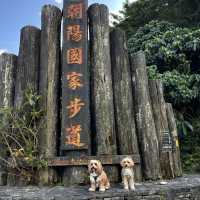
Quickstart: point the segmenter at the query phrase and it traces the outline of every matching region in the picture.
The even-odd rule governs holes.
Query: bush
[[[30,89],[25,92],[25,99],[24,103],[21,107],[16,109],[12,108],[0,108],[0,144],[4,146],[4,152],[1,152],[1,155],[5,155],[9,157],[7,161],[4,156],[1,158],[8,166],[9,173],[13,173],[13,174],[21,177],[29,183],[33,181],[35,175],[34,172],[35,167],[38,169],[46,166],[46,161],[39,158],[38,149],[38,134],[43,123],[42,122],[43,111],[39,107],[39,102],[42,97],[39,96]]]

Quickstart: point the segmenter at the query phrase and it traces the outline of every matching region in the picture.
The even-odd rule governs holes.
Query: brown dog
[[[130,190],[129,189],[134,191],[135,190],[134,181],[134,175],[133,168],[134,164],[133,160],[129,157],[124,158],[121,162],[122,170],[122,178],[124,186],[125,191],[126,190]]]
[[[90,160],[89,164],[88,165],[88,169],[90,174],[90,178],[91,188],[90,186],[89,191],[93,191],[92,192],[96,191],[97,188],[99,188],[99,191],[104,192],[105,190],[110,188],[110,184],[107,176],[104,170],[103,169],[101,162],[97,160]]]

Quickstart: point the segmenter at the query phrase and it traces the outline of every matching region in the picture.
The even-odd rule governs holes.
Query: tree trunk
[[[166,110],[166,104],[164,99],[162,83],[158,80],[150,80],[149,82],[149,86],[151,101],[153,114],[156,128],[157,135],[159,143],[160,163],[162,175],[162,177],[166,179],[170,179],[174,178],[173,160],[172,153],[172,149],[164,149],[163,142],[164,137],[163,137],[165,132],[169,134],[170,137],[170,135],[168,125],[167,115]]]
[[[13,107],[14,101],[14,89],[15,77],[15,73],[17,62],[17,57],[16,55],[4,53],[5,54],[0,55],[0,92],[1,90],[0,99],[0,108],[9,108]],[[6,162],[1,161],[0,168],[0,186],[5,185],[6,185],[7,181],[7,177]],[[2,159],[6,159],[6,155],[5,146],[2,144],[0,144],[0,156]]]
[[[141,51],[131,56],[132,64],[132,78],[134,90],[135,105],[136,119],[136,123],[138,134],[142,160],[143,168],[144,178],[148,180],[155,180],[160,178],[161,174],[159,160],[159,149],[158,142],[154,120],[150,100],[148,85],[148,81],[146,69],[146,64],[145,57],[144,53]]]
[[[39,77],[38,76],[39,71],[40,45],[40,31],[38,28],[30,26],[25,26],[27,27],[22,28],[21,32],[19,53],[17,65],[16,79],[15,90],[15,99],[14,101],[15,107],[19,107],[23,104],[24,98],[24,92],[28,89],[32,88],[34,92],[38,92],[38,81]]]
[[[95,137],[96,143],[94,152],[98,155],[111,155],[117,153],[114,117],[113,93],[112,86],[111,66],[110,51],[109,28],[109,14],[108,9],[105,5],[93,4],[89,9],[90,41],[91,70],[91,89],[92,113],[92,118],[95,128]],[[115,181],[118,179],[117,174],[117,168],[113,167],[108,167],[107,170],[110,171],[110,177],[111,181]]]
[[[116,131],[119,153],[120,155],[139,154],[138,142],[136,133],[135,120],[133,104],[133,99],[131,79],[130,66],[127,49],[125,34],[122,30],[115,30],[110,33],[111,45],[111,58],[112,68],[114,96],[115,117],[116,127]],[[139,164],[135,170],[135,177],[136,181],[142,181],[141,167]]]
[[[41,21],[42,19],[41,38],[41,43],[40,66],[40,71],[39,92],[42,97],[41,107],[44,111],[45,115],[44,116],[43,126],[40,132],[39,137],[39,149],[40,155],[44,158],[55,157],[57,154],[57,141],[58,133],[59,111],[59,95],[60,73],[60,44],[61,22],[62,14],[59,8],[49,5],[45,5],[42,10],[42,14]],[[56,177],[56,173],[55,169],[44,169],[40,171],[40,184],[49,184],[55,181]]]
[[[174,173],[176,177],[182,176],[182,168],[181,163],[180,152],[178,136],[177,128],[175,119],[173,109],[171,104],[167,103],[166,105],[167,115],[168,120],[169,128],[171,134],[173,147],[173,153],[174,169]]]

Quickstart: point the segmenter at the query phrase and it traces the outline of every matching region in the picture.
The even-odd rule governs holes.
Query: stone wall
[[[138,184],[136,184],[136,192],[126,192],[122,189],[122,185],[116,185],[111,189],[104,193],[97,192],[95,193],[90,193],[86,190],[89,188],[85,186],[81,187],[73,187],[67,188],[62,186],[58,186],[50,188],[48,187],[44,188],[32,187],[26,187],[22,188],[18,187],[0,187],[0,200],[96,200],[94,199],[103,200],[200,200],[200,175],[190,175],[170,181],[166,185],[162,185],[158,182],[153,182]]]

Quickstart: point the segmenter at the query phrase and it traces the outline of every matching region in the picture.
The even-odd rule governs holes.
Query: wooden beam
[[[110,39],[109,32],[110,34],[109,23],[109,10],[105,5],[101,4],[92,4],[88,10],[89,23],[90,37],[90,55],[91,77],[91,116],[91,122],[93,129],[92,142],[94,147],[92,150],[95,155],[111,155],[117,154],[117,147],[115,127],[114,111],[113,94],[112,77],[111,68],[110,45]],[[109,166],[106,170],[111,182],[118,182],[118,169],[114,167]]]
[[[173,160],[172,153],[172,148],[166,149],[165,146],[166,148],[164,137],[166,134],[163,133],[167,132],[169,133],[169,132],[167,116],[166,109],[166,104],[164,99],[163,88],[162,82],[159,80],[149,80],[149,87],[151,102],[155,125],[159,144],[159,150],[160,162],[162,177],[165,179],[170,179],[174,178]],[[171,141],[170,140],[170,134],[167,134],[169,137],[167,137],[167,141]],[[168,146],[172,147],[172,144]]]
[[[178,134],[176,122],[173,110],[172,104],[168,103],[167,102],[166,107],[167,114],[169,129],[171,134],[173,146],[173,150],[172,155],[173,153],[174,169],[175,177],[183,176],[182,175],[183,173],[181,164],[180,151],[178,136]]]
[[[87,27],[88,23],[87,16],[88,0],[63,0],[63,34],[62,57],[62,110],[61,117],[62,121],[61,126],[61,148],[60,148],[62,156],[74,157],[90,155],[90,93],[89,76],[90,71],[88,67],[88,46],[88,29]],[[64,170],[62,179],[64,186],[84,184],[87,171],[85,168],[76,166],[77,167],[68,167]]]
[[[139,164],[140,162],[140,157],[138,154],[134,154],[132,155],[114,155],[96,156],[85,156],[78,158],[61,157],[57,157],[48,159],[48,165],[49,167],[70,166],[87,166],[89,160],[99,160],[101,161],[103,165],[116,165],[120,164],[120,161],[125,157],[130,157],[134,160],[135,164]]]
[[[136,124],[140,147],[143,166],[143,171],[145,180],[158,180],[161,176],[160,170],[159,155],[159,149],[158,142],[152,109],[149,92],[148,83],[146,60],[144,52],[140,51],[131,56],[132,66],[131,64],[132,72],[132,77],[134,93],[135,104]]]
[[[21,107],[24,102],[24,92],[28,89],[32,88],[34,92],[38,92],[38,81],[39,79],[38,74],[40,63],[40,39],[41,33],[40,29],[37,28],[32,26],[26,26],[21,29],[20,40],[19,54],[18,56],[17,63],[16,76],[15,89],[14,106],[17,108]]]
[[[1,55],[0,56],[0,92],[1,90],[0,97],[0,107],[3,108],[8,108],[13,107],[14,101],[14,89],[15,77],[15,73],[17,62],[17,56],[12,54],[5,53]],[[6,185],[7,181],[6,163],[1,161],[0,164],[0,186],[5,185]],[[1,144],[0,145],[0,157],[5,159],[6,157],[5,145]],[[0,133],[0,137],[2,136]]]
[[[60,9],[54,6],[49,5],[45,5],[42,9],[41,18],[41,44],[40,65],[40,69],[39,73],[40,77],[39,86],[39,94],[43,97],[40,105],[42,110],[44,110],[43,126],[39,133],[39,150],[40,156],[45,157],[52,157],[57,155],[57,146],[59,115],[59,95],[60,75],[60,37],[61,25],[62,13]],[[49,170],[40,170],[39,174],[40,180],[40,185],[45,185],[54,182],[57,178],[56,172],[50,168]]]
[[[134,107],[131,78],[130,65],[128,56],[125,32],[119,29],[115,29],[110,34],[110,44],[112,71],[113,85],[115,117],[116,135],[118,143],[118,154],[139,154],[138,139],[137,140],[135,121]],[[142,176],[141,167],[142,166],[138,165],[135,171],[135,181],[142,181]]]

